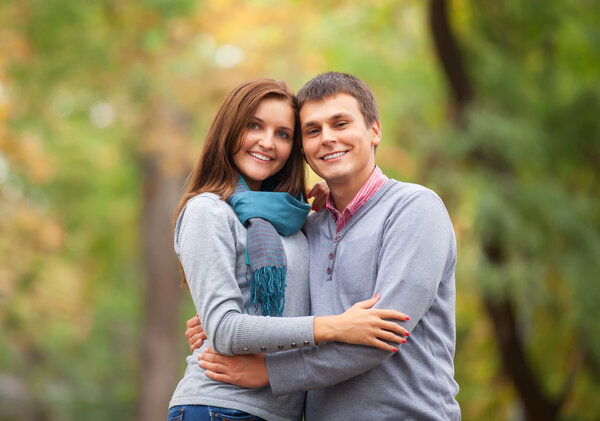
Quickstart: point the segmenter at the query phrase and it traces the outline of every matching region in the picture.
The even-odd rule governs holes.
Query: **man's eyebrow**
[[[328,117],[327,118],[326,120],[333,121],[345,118],[347,119],[352,118],[351,114],[343,112],[341,112]],[[319,123],[315,121],[310,121],[306,122],[301,125],[302,129],[309,127],[316,126],[320,125],[319,124]]]
[[[301,123],[301,128],[303,129],[309,127],[317,126],[319,124],[315,121],[309,121],[302,124]]]
[[[337,120],[343,118],[351,118],[351,115],[347,113],[345,113],[341,112],[343,113],[338,113],[330,117],[329,120]]]

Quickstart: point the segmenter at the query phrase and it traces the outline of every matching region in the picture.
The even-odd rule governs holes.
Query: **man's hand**
[[[226,356],[216,353],[212,348],[208,347],[203,353],[198,356],[200,366],[206,370],[205,374],[211,379],[247,388],[260,388],[268,385],[269,381],[265,361],[265,354],[255,354],[231,356]]]
[[[196,349],[201,347],[204,341],[207,337],[200,322],[197,313],[193,318],[189,319],[186,323],[187,330],[186,328],[185,336],[190,346],[190,351],[192,352]]]

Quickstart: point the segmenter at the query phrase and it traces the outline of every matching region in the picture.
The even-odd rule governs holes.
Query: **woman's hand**
[[[307,198],[315,197],[314,198],[311,209],[317,211],[321,210],[325,206],[327,194],[330,192],[329,188],[323,179],[315,184],[312,188],[308,190],[307,194]]]
[[[186,328],[185,336],[190,346],[190,351],[192,352],[196,349],[201,347],[204,341],[207,337],[204,331],[198,316],[197,313],[193,318],[189,319],[186,323],[187,329]]]
[[[314,335],[316,343],[335,341],[375,347],[390,352],[396,352],[397,348],[388,344],[384,340],[395,343],[405,343],[406,341],[403,336],[409,336],[409,332],[395,322],[384,319],[394,319],[404,321],[410,320],[408,316],[395,310],[377,309],[370,308],[381,298],[377,293],[373,298],[356,303],[349,309],[340,315],[332,316],[314,317]]]

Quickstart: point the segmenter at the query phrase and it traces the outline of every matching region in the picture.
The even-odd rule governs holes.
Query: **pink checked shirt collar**
[[[376,165],[374,171],[352,200],[343,211],[340,213],[335,207],[331,193],[327,194],[325,208],[331,213],[336,224],[336,232],[339,232],[346,224],[350,219],[381,187],[389,181],[388,177],[384,175],[379,167]]]

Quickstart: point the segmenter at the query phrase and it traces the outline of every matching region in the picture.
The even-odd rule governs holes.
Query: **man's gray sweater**
[[[390,180],[355,214],[338,234],[330,212],[323,211],[310,215],[305,227],[310,247],[310,294],[313,314],[318,316],[341,313],[357,302],[379,293],[382,297],[375,307],[396,309],[410,316],[410,321],[402,323],[411,332],[406,343],[398,347],[398,352],[390,353],[373,348],[337,343],[326,343],[318,346],[268,355],[266,361],[271,387],[276,395],[309,389],[305,412],[305,421],[330,420],[460,420],[460,409],[455,398],[459,388],[453,377],[453,360],[455,344],[455,281],[456,246],[452,225],[443,203],[435,193],[421,186]]]

